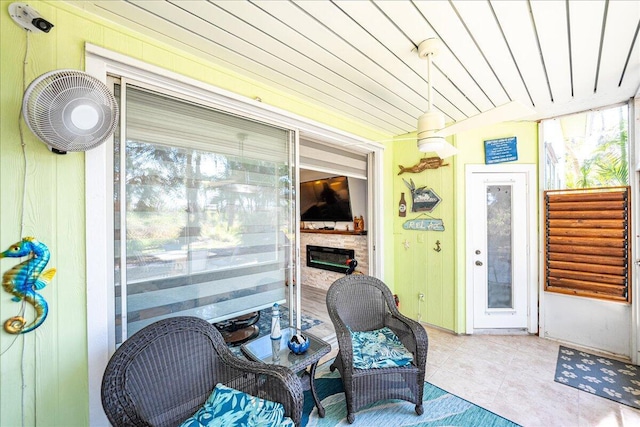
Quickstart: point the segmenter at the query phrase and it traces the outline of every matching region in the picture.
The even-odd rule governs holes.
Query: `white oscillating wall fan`
[[[479,127],[506,121],[515,120],[533,114],[535,111],[517,101],[513,101],[479,114],[446,126],[444,114],[439,111],[432,109],[432,82],[431,73],[432,59],[439,51],[442,44],[438,38],[431,38],[425,40],[418,45],[418,56],[427,61],[428,97],[428,110],[418,118],[417,133],[417,142],[419,150],[425,152],[434,152],[441,158],[449,157],[458,153],[458,149],[446,141],[444,137],[460,132]]]
[[[75,70],[59,70],[46,73],[35,79],[28,87],[24,95],[22,110],[25,121],[30,130],[55,153],[63,154],[69,151],[84,151],[97,147],[113,134],[118,122],[118,107],[116,99],[106,85],[96,78],[84,72]]]

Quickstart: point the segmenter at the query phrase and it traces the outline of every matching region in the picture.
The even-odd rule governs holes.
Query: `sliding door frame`
[[[224,111],[292,130],[295,136],[294,152],[296,186],[299,182],[299,164],[298,149],[300,136],[330,144],[352,148],[364,153],[375,153],[375,170],[369,172],[377,178],[377,202],[371,214],[378,230],[372,230],[371,243],[375,249],[372,263],[381,267],[371,274],[382,277],[382,228],[384,211],[382,207],[382,154],[384,146],[274,107],[256,101],[142,61],[90,44],[85,44],[85,71],[105,83],[109,75],[145,82],[202,102]],[[90,425],[102,425],[108,422],[102,408],[100,395],[102,375],[109,359],[114,350],[109,331],[113,310],[105,301],[113,301],[113,270],[111,266],[113,258],[113,246],[109,235],[113,222],[112,189],[112,159],[113,137],[106,143],[85,153],[85,179],[86,231],[87,347],[88,363],[89,419]],[[299,226],[295,226],[296,240],[295,256],[296,264],[300,266]],[[300,294],[296,292],[296,307],[300,306]],[[296,280],[299,284],[299,268],[296,268]],[[296,193],[296,203],[300,202]]]

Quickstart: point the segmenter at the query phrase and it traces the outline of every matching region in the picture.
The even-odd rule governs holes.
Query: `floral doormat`
[[[560,346],[555,376],[555,381],[635,408],[640,408],[640,367],[632,364],[626,363],[566,347]]]

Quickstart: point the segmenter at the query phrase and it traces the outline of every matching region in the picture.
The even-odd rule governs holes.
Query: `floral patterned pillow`
[[[295,423],[289,418],[284,416],[284,407],[280,403],[268,401],[225,386],[218,383],[205,403],[193,416],[183,422],[180,427],[238,427],[242,426],[279,427],[293,427]]]
[[[409,365],[413,360],[413,355],[403,345],[397,336],[389,328],[385,327],[377,330],[357,332],[351,331],[352,344],[353,348],[353,364],[356,369],[366,369],[396,367]]]

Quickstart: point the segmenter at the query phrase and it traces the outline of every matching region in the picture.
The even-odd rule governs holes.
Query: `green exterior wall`
[[[34,332],[17,337],[0,331],[0,351],[8,350],[0,358],[0,426],[20,426],[24,412],[24,426],[88,426],[86,275],[85,251],[91,251],[90,245],[85,250],[85,192],[84,153],[72,153],[62,156],[54,155],[24,127],[27,156],[27,197],[23,235],[36,237],[48,245],[52,255],[49,265],[58,269],[56,277],[41,293],[49,303],[50,312],[46,322]],[[84,43],[92,43],[251,98],[258,96],[265,103],[373,140],[380,140],[388,137],[325,109],[321,108],[141,35],[94,17],[82,10],[61,2],[32,1],[28,3],[55,26],[49,34],[30,34],[30,49],[25,79],[27,84],[42,73],[61,68],[84,69]],[[20,239],[23,165],[18,120],[23,93],[22,64],[26,46],[26,32],[16,25],[7,14],[10,1],[1,0],[0,5],[0,181],[0,246],[2,251]],[[12,302],[9,294],[2,292],[0,296],[0,322],[18,313],[19,304]],[[0,269],[3,273],[17,263],[16,259],[3,259],[0,263]],[[21,374],[24,370],[24,403],[21,398]]]
[[[399,175],[399,166],[410,167],[418,163],[421,158],[434,155],[418,151],[414,133],[406,137],[398,137],[394,143],[393,158],[393,200],[385,207],[394,219],[393,237],[395,257],[394,288],[400,300],[400,308],[403,314],[415,319],[450,330],[454,330],[455,311],[454,306],[455,296],[454,277],[454,247],[455,229],[454,225],[455,185],[453,178],[456,165],[456,156],[445,159],[444,166],[437,169],[430,169],[417,173],[403,173]],[[412,197],[407,184],[411,180],[415,183],[415,188],[426,187],[432,189],[442,200],[432,212],[412,212]],[[403,224],[408,220],[418,218],[434,218],[443,220],[445,231],[420,231],[403,229]],[[399,217],[399,203],[403,192],[407,203],[407,217]],[[425,298],[421,302],[418,297],[421,292]],[[440,244],[440,252],[436,251],[438,240]]]
[[[456,156],[456,167],[454,179],[457,189],[455,197],[455,227],[457,231],[455,241],[455,283],[456,293],[455,305],[456,319],[454,332],[461,333],[466,333],[466,252],[466,221],[467,215],[465,197],[465,169],[466,165],[484,164],[484,141],[495,139],[515,136],[517,140],[518,161],[503,163],[500,165],[517,164],[538,164],[538,127],[536,122],[508,122],[488,127],[481,128],[455,135],[455,145],[460,149],[460,153]],[[538,189],[531,189],[537,193]]]
[[[393,286],[401,301],[400,310],[407,316],[438,327],[458,333],[466,333],[466,251],[465,166],[473,164],[484,164],[484,141],[494,139],[513,136],[517,136],[518,160],[512,163],[537,164],[538,143],[537,124],[532,122],[508,122],[459,134],[452,138],[454,145],[461,151],[458,155],[445,159],[446,166],[435,169],[428,169],[419,173],[405,173],[398,175],[400,165],[408,167],[418,163],[421,158],[433,155],[418,151],[414,134],[395,138],[393,149],[393,200],[389,200],[385,209],[393,218],[393,250],[395,255],[393,281]],[[413,179],[416,188],[425,186],[434,190],[443,201],[430,213],[410,212],[411,196],[404,180]],[[444,220],[444,232],[406,230],[401,226],[409,219],[430,217]],[[401,218],[398,214],[398,204],[403,191],[408,205],[407,217]],[[421,292],[426,296],[421,302],[418,297]],[[435,251],[438,240],[440,244],[440,252]]]
[[[17,338],[0,331],[0,366],[0,426],[14,426],[23,425],[44,426],[88,426],[86,274],[85,256],[92,246],[85,247],[85,192],[84,153],[76,153],[60,156],[53,154],[24,127],[27,158],[27,185],[23,236],[33,235],[48,245],[52,254],[49,266],[58,269],[56,277],[42,292],[50,307],[49,318],[36,331]],[[459,332],[464,324],[464,189],[464,164],[482,161],[481,138],[508,136],[517,131],[519,146],[524,145],[521,161],[534,164],[537,154],[535,123],[494,128],[479,134],[459,135],[457,145],[465,147],[462,155],[447,159],[449,166],[416,174],[397,175],[399,164],[410,166],[421,157],[413,141],[386,142],[383,180],[385,216],[383,224],[385,257],[384,262],[385,281],[400,297],[402,311],[415,319],[420,310],[423,321]],[[65,3],[52,1],[35,1],[28,3],[56,26],[49,34],[31,34],[29,55],[25,78],[26,84],[45,72],[63,68],[84,69],[84,44],[91,43],[202,81],[250,98],[258,96],[265,103],[372,140],[385,140],[389,137],[334,113],[139,34],[121,28]],[[0,251],[21,238],[22,191],[24,170],[18,120],[23,91],[22,64],[26,46],[26,32],[13,23],[6,10],[11,1],[0,0],[0,190]],[[402,220],[397,216],[400,191],[410,198],[402,177],[413,179],[417,186],[428,185],[444,200],[431,215],[444,220],[445,232],[423,232],[402,230]],[[16,315],[20,306],[10,300],[10,295],[2,291],[0,301],[0,322]],[[18,260],[2,259],[0,269],[3,273]],[[440,240],[442,252],[434,252],[435,240]],[[419,304],[417,295],[425,292],[425,301]],[[409,249],[404,248],[405,240],[409,242]],[[23,374],[25,389],[21,390]],[[410,213],[407,218],[418,216]]]

